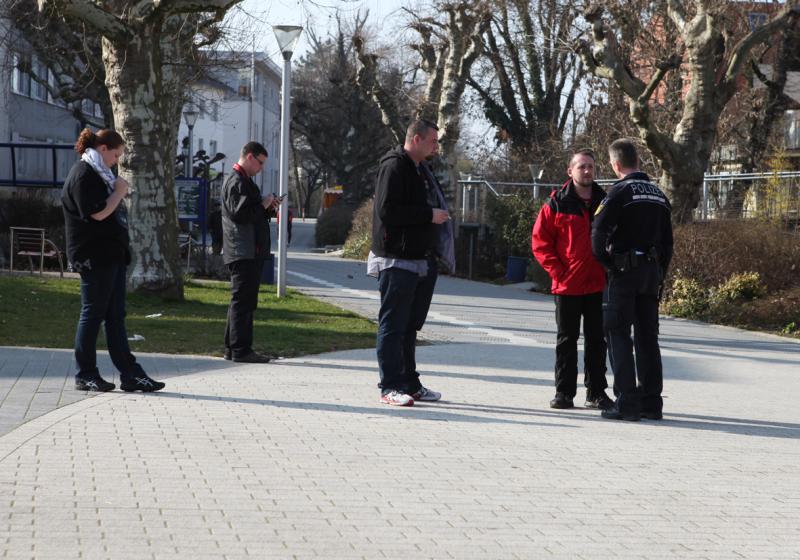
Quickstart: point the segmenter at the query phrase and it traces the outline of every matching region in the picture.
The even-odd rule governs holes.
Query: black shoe
[[[242,356],[232,356],[232,361],[239,363],[266,363],[270,362],[271,357],[255,352],[251,352]]]
[[[555,397],[550,401],[550,407],[556,409],[569,409],[574,407],[573,399],[567,397],[562,393],[556,393]]]
[[[114,383],[108,382],[98,375],[98,376],[86,379],[78,377],[75,378],[75,390],[97,392],[106,392],[114,390],[116,387]]]
[[[601,411],[601,416],[606,419],[618,420],[631,421],[640,421],[640,415],[638,414],[624,413],[620,412],[618,408],[613,407],[610,409]]]
[[[589,398],[588,395],[584,405],[585,408],[591,409],[608,410],[614,407],[614,402],[603,392],[600,397],[596,398]]]
[[[232,360],[232,358],[231,351],[228,349],[226,349],[223,354],[223,358],[228,361]]]
[[[165,387],[165,383],[156,381],[151,378],[144,373],[140,373],[130,378],[122,379],[120,388],[124,391],[129,392],[139,391],[144,392],[153,392],[161,390]]]
[[[650,420],[663,420],[663,413],[660,411],[644,411],[641,413],[641,417]]]

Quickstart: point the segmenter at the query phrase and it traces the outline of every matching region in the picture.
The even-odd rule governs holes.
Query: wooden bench
[[[10,243],[11,247],[10,258],[10,270],[13,274],[14,268],[14,256],[26,256],[29,259],[31,275],[34,271],[34,263],[33,258],[36,257],[39,261],[39,267],[40,275],[43,274],[44,258],[56,258],[59,264],[61,277],[63,277],[64,270],[63,259],[63,253],[52,241],[46,238],[45,233],[45,229],[41,228],[17,227],[10,227]]]

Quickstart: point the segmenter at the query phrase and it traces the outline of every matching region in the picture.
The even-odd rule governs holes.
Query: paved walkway
[[[662,322],[666,381],[665,421],[633,423],[606,421],[590,410],[553,411],[546,406],[552,396],[553,328],[551,300],[528,292],[443,278],[425,332],[438,343],[418,348],[418,360],[427,385],[444,393],[445,402],[400,409],[379,405],[374,350],[350,351],[256,365],[232,364],[219,359],[142,355],[148,369],[169,380],[167,392],[150,395],[105,394],[67,404],[73,391],[58,391],[69,370],[69,351],[0,349],[0,379],[46,366],[35,405],[52,409],[0,436],[0,557],[17,558],[614,558],[800,558],[800,426],[795,404],[800,401],[800,345],[791,340],[676,320]],[[358,273],[360,264],[294,254],[289,283],[368,313],[375,306],[373,281]]]

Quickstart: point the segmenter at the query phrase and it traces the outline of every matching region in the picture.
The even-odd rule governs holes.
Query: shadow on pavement
[[[272,407],[283,409],[307,410],[355,414],[380,417],[393,417],[422,420],[435,421],[479,423],[497,423],[544,427],[576,428],[566,424],[541,423],[537,422],[495,418],[448,412],[442,412],[444,402],[433,404],[418,403],[413,407],[391,407],[385,404],[378,407],[365,407],[314,402],[297,402],[239,397],[230,397],[184,393],[158,392],[147,396],[153,398],[168,398],[231,403]]]

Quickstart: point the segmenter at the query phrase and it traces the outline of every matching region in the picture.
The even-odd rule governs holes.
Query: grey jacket
[[[227,264],[241,260],[267,257],[270,251],[269,213],[262,205],[262,196],[256,184],[242,172],[234,169],[225,182],[222,193],[223,262]]]

